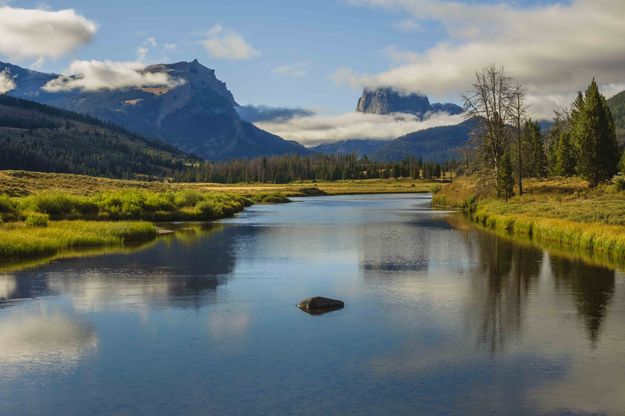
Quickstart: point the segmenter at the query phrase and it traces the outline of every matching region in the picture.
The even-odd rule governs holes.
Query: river
[[[625,279],[621,272],[497,237],[466,224],[457,213],[431,210],[429,194],[296,198],[292,204],[253,206],[234,218],[210,226],[177,225],[178,233],[133,251],[59,260],[18,272],[0,272],[0,415],[182,415],[355,414],[434,415],[623,414],[625,405]],[[345,309],[313,317],[295,307],[299,300],[316,294],[345,300]]]

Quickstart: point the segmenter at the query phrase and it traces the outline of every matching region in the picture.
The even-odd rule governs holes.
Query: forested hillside
[[[196,158],[161,142],[146,139],[118,127],[87,116],[0,94],[0,143],[2,147],[0,154],[0,169],[19,169],[54,172],[77,173],[117,178],[130,178],[144,176],[168,176],[181,169],[186,165],[195,162]]]

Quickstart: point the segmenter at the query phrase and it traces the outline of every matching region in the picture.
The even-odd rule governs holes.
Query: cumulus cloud
[[[395,24],[395,27],[402,32],[406,33],[417,32],[423,32],[424,30],[423,26],[417,21],[414,19],[407,19],[400,21]]]
[[[443,113],[435,114],[422,120],[411,114],[398,113],[386,115],[369,114],[353,112],[332,116],[318,114],[310,116],[292,118],[287,120],[263,122],[256,123],[257,126],[287,139],[296,140],[305,145],[310,146],[333,141],[353,139],[376,139],[391,140],[406,134],[428,128],[446,125],[454,125],[464,120],[462,115],[453,116]]]
[[[240,35],[236,31],[227,30],[220,24],[215,24],[207,33],[207,38],[201,42],[210,55],[214,58],[228,60],[244,60],[254,58],[260,56],[260,52],[252,46]]]
[[[0,53],[14,59],[50,57],[54,58],[59,57],[90,41],[97,30],[95,23],[78,14],[72,9],[56,11],[17,8],[5,6],[0,8]]]
[[[110,90],[137,87],[161,87],[174,88],[185,83],[183,80],[173,78],[165,72],[151,72],[146,70],[146,66],[140,62],[123,62],[90,60],[92,61],[73,61],[68,70],[69,76],[61,76],[47,83],[42,89],[49,92],[57,92],[78,89],[85,91],[96,91],[106,89]]]
[[[250,105],[235,108],[241,118],[246,121],[254,123],[264,121],[283,121],[298,117],[311,116],[315,114],[313,111],[300,108],[273,107],[261,105],[259,106]]]
[[[8,92],[12,90],[16,87],[16,85],[12,77],[8,72],[9,71],[5,70],[1,72],[0,73],[0,94],[3,94]]]
[[[403,11],[419,21],[437,21],[445,27],[448,35],[447,40],[413,57],[411,61],[377,74],[361,74],[344,67],[335,73],[334,80],[359,88],[364,87],[391,86],[416,91],[427,91],[434,94],[458,93],[468,90],[473,80],[475,71],[491,63],[504,65],[508,73],[524,85],[532,95],[551,97],[569,94],[585,87],[593,77],[606,84],[618,84],[624,82],[625,52],[625,27],[622,23],[625,18],[625,3],[621,0],[574,0],[555,4],[526,7],[512,4],[481,4],[439,0],[350,0],[351,4],[381,7]]]
[[[298,62],[293,64],[281,66],[274,68],[274,72],[280,74],[292,77],[303,77],[308,75],[308,71],[311,65],[307,62]]]

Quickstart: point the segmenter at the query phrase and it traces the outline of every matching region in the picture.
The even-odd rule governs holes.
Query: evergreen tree
[[[618,172],[619,151],[613,119],[604,97],[600,94],[594,78],[586,92],[581,110],[574,109],[576,113],[572,113],[574,123],[573,128],[578,161],[577,168],[579,174],[590,182],[592,186],[596,186],[599,182],[609,179]]]
[[[571,140],[570,135],[567,131],[562,131],[557,141],[553,145],[554,149],[554,159],[552,173],[556,176],[564,176],[566,177],[575,175],[575,163],[576,165],[574,150]]]
[[[513,172],[513,167],[512,165],[509,151],[507,149],[504,153],[501,159],[501,163],[497,173],[497,196],[507,201],[510,198],[514,195],[514,186],[515,182]]]
[[[541,133],[539,124],[530,119],[524,123],[522,135],[523,151],[525,155],[525,161],[523,167],[524,176],[529,177],[544,177],[546,172],[546,158],[544,146],[544,139]]]

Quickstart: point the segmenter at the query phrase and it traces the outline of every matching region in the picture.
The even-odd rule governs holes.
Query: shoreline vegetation
[[[621,191],[617,184],[605,183],[593,188],[586,180],[575,178],[526,179],[524,183],[525,188],[523,196],[513,196],[507,202],[497,198],[494,182],[476,176],[459,178],[452,183],[441,188],[433,197],[433,206],[440,208],[461,209],[471,221],[479,226],[493,231],[501,235],[530,241],[557,250],[570,250],[584,258],[605,260],[611,264],[621,266],[625,265],[625,191]]]
[[[440,187],[440,182],[410,179],[351,180],[330,182],[318,181],[303,181],[283,185],[265,184],[232,184],[148,182],[99,178],[83,175],[42,173],[26,171],[0,171],[0,267],[21,261],[55,257],[80,250],[119,247],[151,241],[164,232],[156,224],[166,222],[207,222],[229,217],[254,204],[291,202],[289,197],[349,194],[406,193],[430,192]]]

